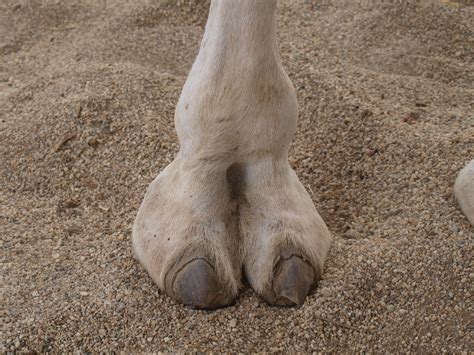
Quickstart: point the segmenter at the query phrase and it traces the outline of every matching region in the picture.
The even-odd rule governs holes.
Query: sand
[[[207,1],[33,1],[5,0],[0,3],[0,67],[1,275],[2,293],[0,351],[206,351],[286,351],[459,353],[472,351],[472,263],[474,230],[458,207],[451,191],[457,173],[474,155],[474,35],[474,8],[471,1],[281,1],[278,10],[278,34],[283,63],[296,88],[300,106],[299,129],[290,152],[290,162],[309,191],[335,239],[320,286],[300,308],[270,308],[246,286],[234,306],[211,312],[190,310],[161,293],[131,255],[131,225],[149,182],[172,160],[179,147],[173,125],[173,113],[182,86],[199,47],[207,14]]]

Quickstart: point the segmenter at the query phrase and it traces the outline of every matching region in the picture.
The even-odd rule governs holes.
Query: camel
[[[183,88],[175,113],[175,126],[181,147],[174,161],[162,171],[150,185],[140,207],[133,227],[132,238],[135,256],[160,288],[177,301],[195,308],[210,309],[231,305],[236,299],[244,277],[253,289],[271,305],[290,306],[301,305],[320,279],[331,242],[331,234],[315,208],[309,195],[288,163],[288,149],[296,128],[298,112],[295,90],[283,68],[279,56],[276,37],[276,0],[212,0],[208,19],[198,55]],[[474,225],[474,159],[459,174],[454,189],[457,200],[470,222]]]

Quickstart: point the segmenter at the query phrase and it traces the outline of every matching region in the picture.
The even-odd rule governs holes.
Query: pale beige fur
[[[473,226],[474,226],[474,158],[460,171],[456,180],[454,191],[457,199],[462,211]]]
[[[295,91],[281,64],[277,47],[275,23],[276,0],[214,0],[211,5],[209,18],[198,56],[188,76],[176,109],[175,124],[181,147],[176,159],[151,183],[138,213],[133,229],[133,245],[137,257],[161,289],[165,288],[165,275],[178,260],[201,253],[215,266],[223,285],[236,295],[239,289],[242,269],[254,289],[260,293],[271,284],[273,266],[278,261],[280,249],[286,245],[293,245],[317,272],[321,273],[330,245],[330,233],[313,205],[311,199],[288,162],[288,149],[297,126],[297,103]]]

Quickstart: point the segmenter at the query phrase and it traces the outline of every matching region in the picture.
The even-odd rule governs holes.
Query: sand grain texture
[[[458,353],[472,350],[472,263],[474,231],[456,204],[451,190],[458,171],[474,157],[474,128],[473,47],[474,10],[469,1],[402,1],[398,2],[280,1],[278,12],[278,33],[283,63],[297,90],[300,107],[300,122],[290,154],[291,163],[335,237],[322,283],[302,307],[291,309],[269,307],[246,287],[235,306],[212,312],[192,311],[163,296],[133,258],[130,240],[131,225],[148,184],[173,158],[179,147],[173,125],[173,113],[180,91],[198,49],[207,15],[207,2],[129,1],[91,2],[19,1],[7,0],[0,3],[0,128],[2,299],[0,350],[72,351],[126,350],[131,351],[183,350],[218,351],[301,351]]]

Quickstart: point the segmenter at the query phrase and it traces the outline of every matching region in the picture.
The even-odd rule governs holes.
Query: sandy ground
[[[283,62],[297,90],[300,106],[299,128],[290,152],[292,165],[312,195],[316,206],[336,237],[321,284],[302,307],[290,309],[269,307],[246,286],[234,307],[211,312],[189,310],[162,294],[132,257],[130,238],[131,225],[148,183],[172,160],[178,148],[172,117],[180,91],[198,49],[207,14],[207,4],[194,1],[74,1],[0,1],[0,69],[1,271],[2,296],[0,350],[81,351],[117,350],[140,351],[176,350],[225,351],[304,351],[456,353],[472,351],[472,263],[474,231],[460,211],[451,192],[456,173],[474,156],[474,35],[474,9],[469,2],[423,1],[280,1],[278,32]]]

